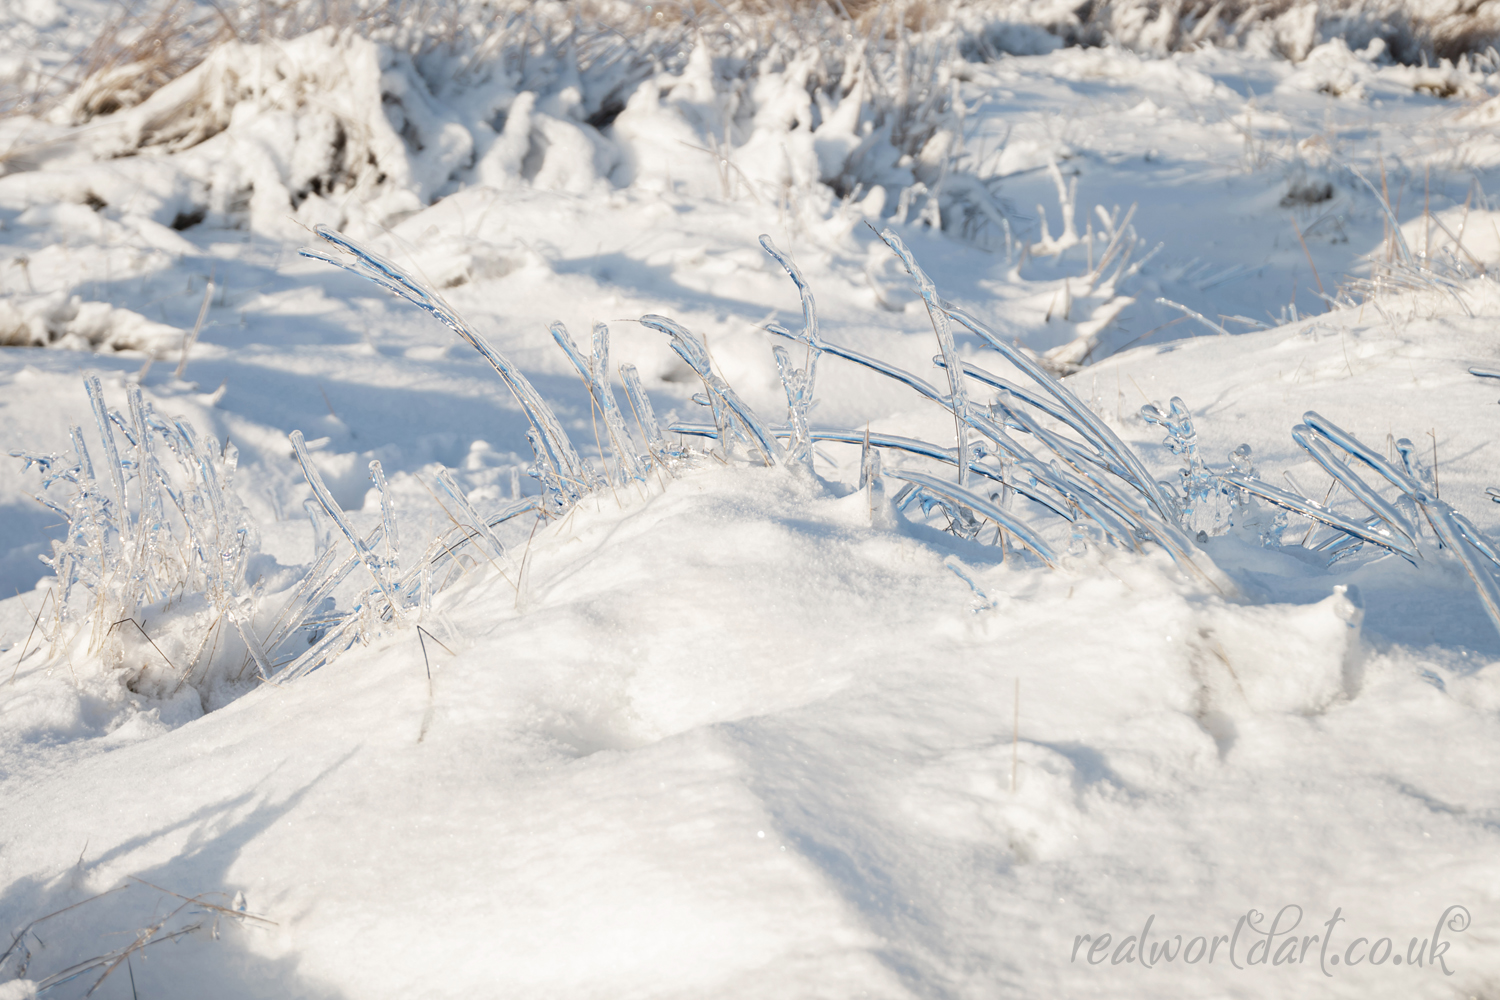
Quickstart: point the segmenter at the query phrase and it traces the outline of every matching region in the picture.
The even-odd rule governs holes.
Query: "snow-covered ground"
[[[62,455],[44,507],[37,466],[1,465],[0,638],[0,995],[187,997],[1496,997],[1500,991],[1500,620],[1491,614],[1494,444],[1497,356],[1500,148],[1500,75],[1489,61],[1410,67],[1334,38],[1292,63],[1258,41],[1154,57],[1120,47],[1064,48],[1031,26],[916,37],[901,58],[935,65],[882,78],[879,58],[821,83],[829,52],[759,49],[758,63],[697,34],[662,65],[555,63],[505,70],[328,30],[264,45],[230,43],[143,103],[101,116],[64,103],[0,118],[0,342],[0,451]],[[904,472],[955,480],[955,468],[887,447],[874,483],[861,444],[823,439],[803,466],[768,324],[803,328],[797,285],[757,241],[763,233],[798,266],[815,299],[820,343],[881,359],[952,395],[928,302],[876,230],[890,229],[936,283],[938,326],[960,310],[990,328],[1031,376],[960,325],[954,354],[1043,398],[1036,432],[1009,425],[1046,469],[976,453],[975,463],[1057,503],[1076,524],[975,474],[968,485],[1051,556],[1055,568],[992,523],[949,531],[951,508],[901,494]],[[482,354],[435,320],[356,276],[296,254],[339,229],[426,285],[528,378],[599,478],[583,484],[533,477],[528,414]],[[812,428],[955,448],[955,409],[825,349],[817,362]],[[1153,536],[1094,523],[1031,477],[1079,483],[1090,462],[1043,447],[1046,430],[1118,445],[1175,488],[1216,485],[1166,518],[1127,472],[1104,476]],[[633,364],[661,425],[713,427],[704,381],[650,315],[668,316],[701,337],[714,370],[791,452],[769,466],[754,447],[669,431],[655,455],[616,366]],[[0,67],[66,66],[109,12],[35,0],[6,15]],[[1359,502],[1292,434],[1312,410],[1392,462],[1411,440],[1409,497],[1354,460],[1376,496]],[[608,420],[547,327],[560,320],[583,347],[602,321],[632,457],[619,457]],[[1304,495],[1375,538],[1330,563],[1339,534],[1224,485],[1243,443],[1263,491]],[[1140,414],[1176,396],[1191,412],[1199,465]],[[345,562],[353,571],[281,629],[303,583]],[[971,378],[967,406],[1000,422],[1017,400]],[[1473,522],[1479,543],[1438,544],[1446,504]],[[328,491],[323,511],[288,436],[296,430]],[[374,540],[364,569],[331,514]],[[544,504],[482,531],[478,521],[538,496]]]

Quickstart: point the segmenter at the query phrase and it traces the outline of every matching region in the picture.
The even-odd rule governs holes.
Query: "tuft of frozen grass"
[[[206,690],[244,679],[247,666],[263,678],[270,667],[252,626],[258,595],[246,569],[257,551],[257,532],[234,490],[237,451],[230,442],[199,435],[187,421],[160,416],[136,384],[126,386],[126,412],[108,406],[99,377],[91,374],[84,379],[95,421],[92,451],[88,435],[78,425],[71,428],[72,455],[13,453],[42,476],[39,501],[65,518],[66,531],[45,560],[57,576],[41,626],[52,660],[99,659],[124,671],[128,689],[171,698],[184,686]],[[223,641],[226,626],[241,642]]]
[[[803,315],[800,331],[772,324],[769,331],[806,349],[805,367],[795,368],[785,347],[772,350],[788,400],[781,425],[759,416],[716,370],[701,338],[671,318],[647,314],[639,322],[663,334],[702,381],[709,422],[675,421],[672,432],[714,440],[716,454],[667,443],[632,365],[618,367],[639,440],[614,394],[607,326],[598,326],[587,357],[560,323],[552,335],[587,387],[601,472],[575,444],[546,397],[432,288],[347,236],[322,227],[316,231],[329,249],[302,253],[367,278],[441,322],[486,359],[529,418],[537,492],[486,511],[443,469],[431,496],[452,528],[422,540],[398,538],[393,496],[377,461],[369,469],[381,502],[379,523],[363,535],[327,488],[300,431],[291,432],[292,447],[313,495],[307,505],[318,547],[272,620],[249,566],[256,553],[256,530],[234,493],[235,451],[180,421],[161,417],[135,384],[127,386],[127,412],[109,409],[98,377],[86,379],[96,424],[97,452],[74,426],[72,456],[17,454],[43,475],[39,499],[64,517],[68,528],[48,561],[56,574],[43,631],[52,663],[85,659],[120,668],[129,689],[165,698],[191,685],[209,702],[254,680],[291,681],[321,667],[352,645],[421,622],[435,595],[476,565],[490,564],[521,593],[522,570],[495,530],[514,517],[559,519],[587,498],[630,495],[707,460],[781,467],[810,478],[816,441],[861,445],[860,487],[870,490],[872,524],[879,481],[898,483],[893,510],[941,514],[958,537],[990,545],[1051,568],[1064,561],[1057,528],[1065,523],[1072,554],[1097,545],[1132,553],[1158,545],[1190,576],[1227,595],[1236,589],[1200,546],[1233,526],[1255,531],[1263,544],[1278,545],[1285,517],[1268,516],[1262,502],[1323,525],[1330,535],[1312,547],[1341,560],[1369,544],[1418,564],[1442,551],[1459,558],[1500,629],[1500,555],[1471,523],[1438,498],[1408,441],[1395,442],[1402,464],[1392,464],[1313,411],[1292,432],[1294,440],[1366,510],[1355,517],[1259,480],[1246,446],[1231,454],[1229,471],[1211,469],[1199,453],[1192,415],[1181,399],[1142,411],[1184,463],[1177,484],[1156,479],[1136,452],[1036,359],[947,301],[894,231],[880,235],[911,275],[933,327],[944,385],[827,340],[818,331],[816,301],[796,264],[763,237],[762,245],[794,281]],[[813,425],[815,366],[823,355],[851,362],[904,385],[951,415],[952,442]],[[954,335],[965,330],[1000,355],[1016,374],[999,375],[958,357]],[[1338,457],[1340,452],[1377,473],[1398,495],[1390,501]],[[349,608],[332,603],[352,573],[358,582]]]

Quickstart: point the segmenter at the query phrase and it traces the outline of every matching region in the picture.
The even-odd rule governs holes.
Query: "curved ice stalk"
[[[1045,464],[1009,436],[1002,428],[976,413],[970,413],[970,425],[1011,455],[1016,465],[1039,484],[1049,487],[1080,512],[1095,522],[1105,534],[1123,548],[1137,550],[1139,546],[1133,528],[1149,532],[1154,538],[1157,534],[1144,524],[1138,512],[1133,511],[1111,494],[1079,476],[1067,474],[1056,462]],[[1019,484],[1010,482],[1009,486],[1031,499],[1036,499],[1035,493]],[[1067,455],[1040,437],[1046,445],[1067,460]],[[1043,503],[1055,512],[1061,513],[1055,502],[1048,500]],[[1163,547],[1177,559],[1177,553],[1165,542]],[[1034,433],[1040,429],[1033,424],[1028,428]],[[1076,516],[1068,514],[1068,520],[1076,520]]]
[[[824,441],[863,445],[867,440],[871,447],[905,452],[952,465],[956,464],[956,450],[916,439],[888,434],[862,431],[813,428],[809,433],[814,442]],[[1069,521],[1075,519],[1075,513],[1065,505],[1028,486],[1009,481],[1001,474],[977,461],[971,461],[970,471],[1017,492],[1045,507],[1053,513]],[[718,432],[713,426],[680,422],[669,427],[674,433],[713,438]],[[790,437],[790,430],[776,431],[777,436]]]
[[[782,464],[787,456],[780,444],[750,407],[741,399],[729,384],[713,372],[707,349],[696,336],[676,322],[665,317],[652,314],[641,317],[641,324],[670,336],[674,351],[688,363],[704,382],[712,401],[716,400],[730,412],[760,451],[767,465]],[[720,420],[716,411],[716,424]]]
[[[1346,488],[1351,494],[1388,525],[1390,530],[1383,533],[1391,537],[1393,532],[1405,537],[1408,544],[1402,547],[1404,551],[1420,558],[1415,529],[1395,507],[1386,501],[1347,466],[1338,460],[1321,437],[1316,435],[1308,425],[1300,424],[1292,428],[1291,436],[1326,472]],[[1424,497],[1418,493],[1413,496],[1420,503]]]
[[[1500,555],[1476,527],[1466,517],[1453,510],[1452,517],[1460,533],[1465,540],[1500,569]]]
[[[621,364],[619,371],[628,399],[645,438],[648,450],[654,459],[659,462],[665,462],[667,455],[667,447],[660,431],[660,427],[651,404],[642,384],[636,367],[632,364]]]
[[[1131,449],[1106,425],[1074,395],[1018,348],[1008,345],[982,324],[959,309],[947,305],[946,310],[955,320],[988,343],[1056,400],[1071,417],[1067,422],[1103,453],[1112,456],[1118,464],[1129,472],[1129,479],[1166,521],[1171,522],[1175,516],[1171,503],[1165,498],[1155,480],[1147,471]]]
[[[1225,473],[1220,476],[1225,482],[1255,495],[1285,509],[1302,515],[1346,534],[1377,545],[1403,556],[1415,565],[1419,557],[1417,550],[1401,538],[1371,529],[1365,525],[1330,510],[1297,494],[1283,490],[1258,479],[1232,473]]]
[[[866,367],[910,387],[922,395],[946,408],[951,409],[949,398],[918,376],[852,349],[825,342],[820,342],[822,351]],[[801,343],[806,343],[797,336],[775,324],[769,324],[764,328],[772,334]]]
[[[1066,413],[1040,396],[1020,386],[969,362],[963,362],[962,367],[964,374],[990,387],[1007,391],[1027,404],[1044,412],[1062,422],[1070,425],[1074,422]],[[934,366],[946,368],[946,362],[940,354],[933,359]]]
[[[1429,499],[1421,504],[1435,533],[1441,541],[1457,555],[1474,584],[1487,613],[1495,627],[1500,631],[1500,589],[1491,573],[1476,563],[1464,539],[1465,529],[1456,519],[1451,507],[1443,502]]]
[[[808,424],[807,417],[813,403],[817,362],[822,352],[814,296],[795,262],[776,247],[768,235],[762,235],[759,240],[764,250],[784,268],[798,289],[803,315],[803,330],[797,339],[809,349],[804,368],[796,368],[783,348],[773,348],[778,370],[788,401],[788,420],[794,432],[789,451],[792,461],[811,467],[811,440],[807,435]]]
[[[592,482],[592,477],[551,408],[519,370],[468,325],[435,294],[406,274],[393,263],[325,226],[319,225],[314,229],[318,236],[356,258],[354,265],[318,250],[302,249],[300,255],[330,264],[370,280],[431,314],[477,350],[493,367],[519,402],[564,481],[585,485]]]
[[[880,233],[881,238],[898,256],[908,271],[917,282],[937,338],[948,376],[950,389],[949,405],[954,415],[957,442],[959,453],[958,480],[960,487],[967,484],[969,446],[967,435],[967,399],[961,364],[958,358],[949,315],[938,297],[935,286],[926,273],[920,267],[899,237],[889,228]]]
[[[1382,456],[1365,445],[1352,435],[1314,411],[1307,411],[1303,416],[1303,424],[1367,465],[1399,489],[1413,496],[1425,495],[1425,488],[1406,472],[1395,467]]]
[[[1010,530],[1050,568],[1055,567],[1058,556],[1027,525],[986,498],[968,489],[923,473],[904,470],[895,470],[884,473],[888,477],[911,482],[928,491],[970,508]]]

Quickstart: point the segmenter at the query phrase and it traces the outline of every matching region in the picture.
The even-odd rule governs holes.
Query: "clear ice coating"
[[[302,249],[301,255],[330,264],[365,278],[431,314],[477,350],[495,369],[522,407],[537,437],[540,463],[551,468],[549,482],[571,500],[585,492],[593,478],[550,406],[518,369],[461,319],[439,296],[386,259],[320,224],[315,230],[319,237],[353,258],[352,262],[318,250]]]
[[[603,417],[609,454],[602,456],[606,462],[613,456],[615,473],[610,481],[621,484],[633,479],[645,479],[645,468],[639,458],[616,401],[609,379],[609,331],[605,324],[596,322],[593,333],[592,353],[587,361],[580,353],[562,322],[554,322],[550,328],[553,337],[580,375],[589,390],[595,414]]]
[[[394,582],[383,561],[378,559],[355,530],[325,484],[310,457],[301,430],[293,430],[289,436],[302,471],[317,500],[353,547],[358,559],[366,568],[389,605],[394,616],[399,620],[403,617],[403,605]]]
[[[1145,404],[1140,411],[1142,418],[1166,431],[1165,446],[1186,463],[1179,471],[1182,493],[1178,522],[1190,533],[1210,536],[1221,534],[1230,527],[1230,503],[1221,486],[1220,478],[1208,469],[1198,450],[1197,435],[1190,412],[1181,398],[1173,396],[1169,404],[1169,412],[1165,415],[1155,404]]]
[[[933,282],[920,267],[899,237],[892,230],[887,229],[880,234],[882,239],[897,255],[917,283],[935,332],[948,376],[950,391],[949,403],[954,415],[958,454],[958,482],[961,487],[968,484],[970,459],[967,426],[968,407],[962,365],[957,356],[950,315],[940,302]]]
[[[651,456],[659,463],[666,462],[668,455],[668,449],[652,406],[642,384],[636,367],[632,364],[621,364],[618,369],[635,418],[641,429]]]
[[[1175,484],[1159,482],[1099,416],[1026,354],[943,300],[904,247],[891,240],[923,294],[938,341],[948,391],[883,361],[822,340],[813,298],[799,270],[767,240],[762,245],[789,272],[801,295],[804,325],[795,334],[773,324],[767,330],[807,348],[802,368],[784,347],[774,355],[787,399],[786,427],[768,426],[714,370],[704,341],[666,317],[643,317],[702,378],[712,426],[674,424],[673,430],[717,439],[727,458],[740,446],[764,464],[801,463],[819,440],[860,446],[859,484],[874,493],[885,478],[900,481],[894,507],[942,512],[955,535],[979,541],[987,523],[1047,564],[1056,564],[1059,533],[1037,528],[1032,520],[1054,516],[1066,521],[1075,550],[1105,544],[1135,551],[1154,541],[1186,569],[1213,583],[1212,565],[1196,563],[1188,532],[1216,533],[1231,524],[1257,532],[1263,544],[1277,544],[1287,510],[1322,526],[1307,547],[1337,561],[1377,548],[1417,562],[1448,551],[1460,560],[1500,630],[1500,551],[1465,518],[1438,498],[1436,480],[1409,439],[1390,440],[1390,456],[1375,451],[1316,413],[1307,412],[1292,438],[1348,492],[1358,512],[1335,511],[1295,486],[1290,492],[1261,481],[1248,446],[1236,448],[1218,473],[1203,462],[1191,416],[1180,400],[1143,413],[1167,432],[1167,444],[1186,463]],[[508,505],[485,515],[445,469],[437,477],[455,527],[402,552],[393,495],[378,461],[369,470],[381,499],[380,523],[361,538],[324,484],[298,431],[291,439],[314,496],[306,505],[314,534],[314,558],[267,629],[256,622],[260,596],[245,574],[256,533],[233,489],[237,451],[179,420],[161,418],[138,387],[126,387],[126,413],[109,409],[99,377],[85,379],[98,439],[91,447],[82,428],[70,428],[71,456],[14,453],[42,476],[41,501],[68,521],[47,562],[57,575],[52,615],[42,624],[54,655],[86,638],[92,651],[109,641],[111,625],[139,613],[157,616],[160,600],[207,604],[197,648],[178,682],[198,682],[253,661],[259,677],[281,680],[304,676],[349,646],[425,613],[433,595],[465,571],[467,545],[503,555],[498,526],[514,516],[554,517],[604,487],[691,464],[696,453],[667,443],[635,367],[621,364],[618,373],[647,454],[639,453],[609,380],[609,330],[598,324],[586,357],[559,323],[553,333],[588,388],[606,474],[601,477],[578,455],[549,405],[521,375],[431,292],[379,257],[326,230],[320,234],[355,262],[309,253],[373,280],[448,324],[494,366],[527,413],[540,495],[522,497],[514,468]],[[951,447],[894,434],[811,426],[815,366],[823,354],[846,359],[905,385],[954,416],[956,439]],[[957,358],[953,324],[968,330],[1006,358],[1031,384],[1018,384]],[[897,464],[910,460],[952,468],[968,485]],[[338,611],[332,598],[356,590],[352,610]],[[1436,546],[1423,547],[1422,524],[1435,534]],[[1373,470],[1384,484],[1366,482],[1360,470]],[[348,580],[363,565],[370,581]],[[993,391],[989,404],[970,395]]]
[[[777,248],[767,235],[762,235],[759,240],[764,250],[784,268],[798,289],[803,315],[803,326],[800,334],[793,336],[778,326],[768,327],[772,332],[800,341],[808,348],[803,368],[795,367],[789,353],[779,345],[773,348],[773,354],[788,403],[788,422],[792,432],[788,452],[790,461],[811,469],[812,457],[812,440],[808,423],[808,415],[813,406],[817,363],[822,352],[819,335],[815,300],[800,270],[792,259]]]
[[[665,317],[652,314],[641,317],[640,322],[646,327],[660,331],[670,336],[672,349],[691,367],[704,383],[708,394],[720,443],[727,453],[730,443],[738,437],[748,441],[766,465],[782,464],[787,456],[784,449],[767,427],[754,412],[723,379],[714,373],[706,347],[698,338],[684,327]]]
[[[400,576],[399,536],[395,519],[394,503],[379,460],[371,460],[368,467],[370,476],[380,495],[383,535],[380,557],[384,569],[388,576]]]
[[[497,558],[505,558],[505,549],[500,540],[492,531],[484,518],[480,516],[467,495],[452,477],[451,471],[446,468],[440,468],[436,476],[439,483],[458,509],[461,516],[460,526],[471,530],[486,542],[493,556]]]
[[[126,648],[117,624],[136,618],[172,621],[172,606],[200,598],[209,609],[206,616],[177,618],[192,656],[179,665],[157,652],[148,666],[133,666],[130,682],[165,691],[212,676],[223,680],[226,662],[248,656],[263,676],[268,663],[248,620],[257,600],[254,586],[244,575],[258,538],[232,486],[236,452],[209,437],[200,441],[188,422],[160,418],[137,384],[125,385],[127,414],[109,409],[100,377],[91,373],[83,379],[98,436],[99,469],[82,427],[69,427],[72,457],[22,455],[28,466],[39,465],[42,473],[41,501],[64,516],[66,529],[46,561],[57,575],[50,616],[38,619],[54,657],[82,642],[89,651],[120,660]],[[240,636],[244,649],[214,658],[221,644],[208,645],[208,632],[226,621]]]

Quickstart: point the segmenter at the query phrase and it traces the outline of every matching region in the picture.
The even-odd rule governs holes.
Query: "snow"
[[[251,683],[255,668],[182,682],[178,670],[231,602],[209,593],[149,602],[95,645],[43,638],[57,512],[36,504],[37,471],[1,465],[0,852],[1,996],[27,997],[71,966],[149,938],[95,995],[664,997],[1483,996],[1499,981],[1500,637],[1463,565],[1427,533],[1415,564],[1371,546],[1330,565],[1324,530],[1261,505],[1206,517],[1188,569],[1155,544],[1129,552],[1020,500],[1005,507],[1059,555],[1057,567],[897,500],[902,480],[875,477],[859,443],[801,442],[792,402],[814,355],[765,328],[804,329],[797,285],[757,241],[767,233],[816,296],[816,329],[802,338],[879,357],[952,394],[962,363],[1030,383],[947,315],[958,307],[1038,357],[1162,481],[1187,462],[1139,412],[1182,397],[1207,471],[1224,473],[1244,443],[1262,480],[1365,518],[1291,436],[1313,410],[1384,455],[1411,438],[1422,483],[1494,539],[1492,424],[1495,315],[1495,71],[1482,60],[1399,66],[1377,40],[1325,38],[1294,8],[1264,31],[1302,32],[1294,63],[1257,41],[1177,52],[1164,18],[1125,47],[1072,48],[1020,18],[960,36],[989,45],[989,61],[948,55],[922,115],[882,119],[881,76],[785,51],[750,61],[701,37],[665,63],[608,74],[574,59],[510,74],[330,28],[274,43],[231,42],[143,102],[80,125],[62,111],[0,118],[0,383],[0,450],[73,455],[69,425],[81,426],[106,484],[84,373],[129,417],[128,393],[239,454],[232,485],[257,533],[235,606],[262,640],[312,564],[344,534],[310,515],[299,450],[355,533],[382,530],[370,560],[409,571],[433,539],[536,493],[526,413],[483,356],[428,315],[295,250],[331,225],[425,282],[533,385],[599,478],[553,518],[512,517],[424,604],[360,626],[364,640],[295,681]],[[818,428],[955,445],[953,411],[824,350],[805,421]],[[736,449],[668,432],[669,454],[618,456],[642,409],[614,374],[632,364],[661,424],[715,425],[695,391],[786,434]],[[6,61],[49,30],[59,64],[102,14],[90,5],[32,2],[5,16]],[[1423,271],[1394,268],[1383,208],[1350,166],[1384,190]],[[1208,959],[1143,962],[1155,947],[1236,934]],[[955,480],[954,468],[883,449],[877,469]],[[890,228],[935,283],[927,296],[872,228]],[[358,567],[319,612],[350,613],[372,584]],[[207,661],[239,669],[247,648],[216,637]],[[108,965],[38,994],[82,997]],[[1403,961],[1346,963],[1383,938]]]

